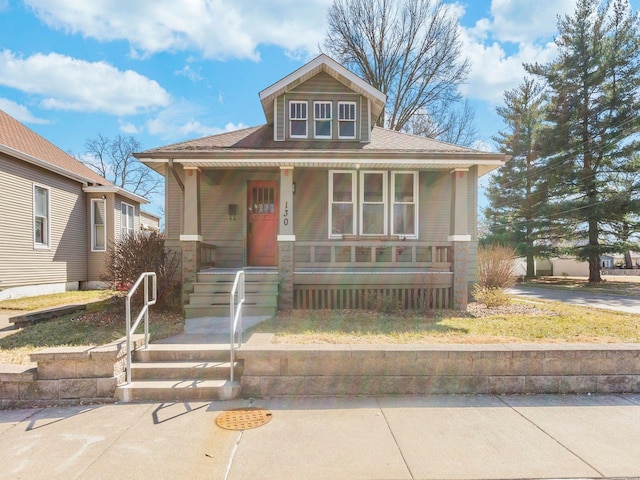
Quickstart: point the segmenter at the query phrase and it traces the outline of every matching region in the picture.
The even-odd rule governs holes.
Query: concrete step
[[[133,361],[137,363],[142,362],[222,362],[229,361],[229,357],[230,353],[228,344],[151,344],[145,349],[139,349],[134,352]]]
[[[204,317],[229,317],[229,304],[225,305],[185,305],[185,317],[188,319]],[[272,316],[276,315],[277,305],[259,305],[243,304],[243,316]]]
[[[236,272],[201,272],[197,274],[197,281],[200,282],[229,283],[231,286],[235,280]],[[256,272],[249,270],[245,270],[245,282],[277,283],[279,282],[278,273],[276,270],[268,272],[260,271]]]
[[[194,284],[194,294],[205,293],[220,293],[228,295],[230,292],[232,287],[232,283],[208,282],[198,282]],[[278,293],[278,283],[252,282],[247,282],[245,285],[245,291],[247,294],[252,293],[270,293],[274,295]]]
[[[229,307],[230,297],[228,293],[193,293],[189,295],[189,305],[226,305],[228,311]],[[273,306],[277,306],[277,295],[266,293],[259,293],[245,292],[245,305],[250,304]]]
[[[116,394],[118,401],[125,403],[134,402],[160,402],[225,400],[239,398],[242,389],[237,381],[232,384],[227,380],[147,380],[143,381],[134,381],[129,384],[117,387]]]
[[[224,380],[229,378],[230,374],[230,362],[190,362],[184,361],[182,362],[159,362],[137,363],[132,363],[132,380],[136,381],[143,380],[183,380],[187,379],[200,380]],[[241,376],[243,368],[242,362],[235,362],[234,376],[238,378]]]

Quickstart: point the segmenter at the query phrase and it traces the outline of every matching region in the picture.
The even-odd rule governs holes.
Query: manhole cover
[[[255,428],[263,425],[269,422],[272,417],[272,413],[267,410],[259,408],[241,408],[239,409],[235,409],[224,412],[216,418],[216,424],[224,429],[233,430],[243,430]]]

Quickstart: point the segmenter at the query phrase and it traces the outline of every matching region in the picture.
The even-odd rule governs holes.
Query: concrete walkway
[[[178,478],[227,480],[382,479],[467,479],[640,477],[640,395],[547,396],[455,396],[278,400],[257,400],[252,406],[270,409],[273,419],[264,426],[241,432],[220,429],[214,421],[221,411],[249,405],[249,401],[202,403],[108,405],[4,411],[0,411],[0,479],[174,479]]]

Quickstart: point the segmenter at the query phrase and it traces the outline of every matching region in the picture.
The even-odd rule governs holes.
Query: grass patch
[[[29,311],[60,306],[68,304],[94,302],[114,295],[114,292],[110,290],[89,290],[87,291],[71,291],[31,297],[26,297],[15,299],[0,301],[0,310],[20,310]]]
[[[0,363],[30,364],[29,356],[32,352],[44,348],[58,346],[77,346],[81,345],[94,346],[109,343],[126,335],[126,323],[124,299],[120,297],[105,300],[87,305],[87,311],[66,316],[29,326],[14,334],[0,339]],[[183,332],[183,315],[177,312],[155,310],[151,306],[149,325],[151,340],[157,340]],[[137,328],[137,333],[141,333],[145,330],[142,325]]]
[[[478,318],[464,312],[451,311],[433,312],[427,315],[411,314],[400,316],[382,316],[373,312],[350,311],[295,311],[288,315],[279,314],[271,320],[260,324],[251,329],[250,333],[256,332],[275,333],[275,343],[311,344],[316,343],[345,344],[414,344],[437,343],[510,343],[525,342],[640,343],[640,319],[635,315],[568,305],[554,302],[541,302],[529,313],[526,307],[517,309],[517,314],[506,308],[504,313],[494,313]],[[511,305],[525,305],[514,300]]]

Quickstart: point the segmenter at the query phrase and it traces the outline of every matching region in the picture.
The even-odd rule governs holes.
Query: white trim
[[[391,218],[390,226],[391,228],[391,235],[395,235],[407,238],[408,239],[418,239],[419,219],[419,180],[418,182],[419,172],[415,171],[391,171],[390,182],[390,203],[389,207]],[[395,204],[402,205],[414,205],[414,234],[408,234],[395,232]],[[397,174],[404,175],[413,175],[413,202],[396,202],[395,197],[395,178]]]
[[[180,241],[192,241],[201,242],[204,240],[203,239],[202,235],[180,235]]]
[[[339,239],[343,238],[343,235],[355,235],[357,231],[357,171],[353,170],[329,170],[328,175],[329,190],[328,197],[328,239]],[[333,179],[333,173],[346,173],[350,174],[352,178],[351,197],[351,203],[353,210],[352,217],[352,233],[348,233],[332,234],[332,223],[333,189],[334,184]],[[336,202],[339,204],[348,204],[348,202]]]
[[[36,183],[33,183],[32,194],[32,232],[33,248],[40,250],[51,250],[52,246],[51,235],[51,187]],[[46,206],[47,210],[46,223],[46,232],[44,232],[46,242],[42,243],[36,242],[36,230],[35,226],[36,216],[36,188],[37,188],[47,191],[47,202]]]
[[[274,141],[280,141],[277,137],[278,121],[278,116],[277,97],[274,101],[274,138],[273,136]],[[286,106],[286,98],[285,100],[285,108]]]
[[[278,168],[280,168],[280,170],[294,170],[294,166],[288,165],[282,165]]]
[[[338,106],[337,111],[338,133],[338,139],[357,139],[358,127],[357,117],[358,119],[357,110],[357,102],[353,101],[338,101],[337,106]],[[353,122],[354,130],[354,136],[340,136],[340,128],[341,122]],[[353,106],[354,119],[340,119],[340,105],[349,105]]]
[[[471,236],[469,235],[451,235],[447,237],[447,241],[450,242],[467,242],[471,241]]]
[[[146,204],[150,203],[147,199],[124,189],[116,186],[85,186],[82,190],[86,193],[98,193],[102,194],[109,193],[115,193],[141,204]],[[193,168],[199,168],[198,166]]]
[[[295,242],[296,240],[296,236],[294,235],[277,235],[277,241],[279,242],[283,241],[282,242],[288,241],[286,242]]]
[[[90,216],[91,220],[91,239],[90,252],[105,252],[107,248],[107,207],[106,200],[101,198],[92,198],[90,202],[91,214]],[[102,227],[103,225],[103,236],[104,248],[98,249],[96,248],[95,225],[95,215],[94,204],[97,204],[98,202],[102,202],[104,207],[103,212],[104,217]]]
[[[289,138],[298,139],[304,139],[308,138],[309,134],[309,128],[308,121],[309,123],[308,101],[298,100],[289,100],[288,105],[287,114],[289,126]],[[294,104],[304,104],[306,108],[305,109],[306,116],[303,118],[293,118],[291,115],[291,106]],[[305,135],[293,135],[292,130],[292,124],[293,120],[298,122],[305,121]]]
[[[388,211],[389,207],[388,198],[388,178],[387,171],[375,170],[360,170],[359,181],[359,201],[358,205],[359,209],[359,225],[358,231],[361,236],[378,236],[382,235],[386,236],[388,233]],[[364,198],[364,175],[382,175],[382,202],[366,202],[366,204],[373,205],[383,205],[383,231],[374,233],[364,233],[364,207],[365,203]]]
[[[314,134],[314,138],[321,139],[331,139],[333,131],[332,127],[333,119],[333,103],[331,100],[327,101],[313,101],[313,112]],[[329,135],[319,135],[317,132],[317,122],[328,122],[329,126]],[[329,107],[329,116],[327,119],[326,117],[318,118],[316,116],[316,106],[324,104],[325,108],[320,109],[326,111],[327,104]]]

